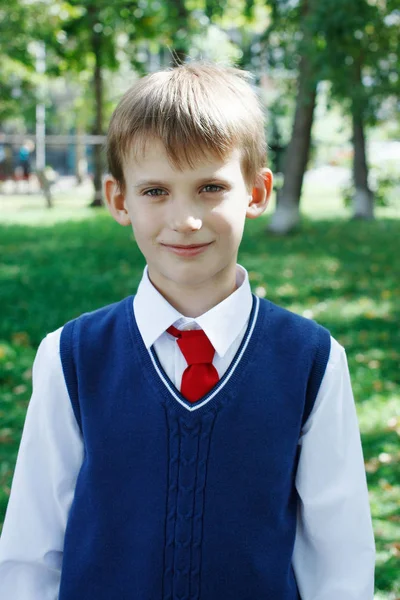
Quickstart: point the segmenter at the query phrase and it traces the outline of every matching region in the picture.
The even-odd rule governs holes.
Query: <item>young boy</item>
[[[120,225],[130,225],[147,264],[136,295],[74,320],[44,338],[34,364],[33,387],[0,546],[0,598],[10,600],[371,600],[373,596],[374,546],[359,433],[344,349],[320,325],[252,295],[246,270],[235,264],[246,218],[257,218],[265,211],[272,189],[272,173],[265,167],[264,119],[256,96],[240,71],[197,62],[144,77],[125,95],[113,114],[108,135],[109,176],[105,179],[105,196],[112,215]]]

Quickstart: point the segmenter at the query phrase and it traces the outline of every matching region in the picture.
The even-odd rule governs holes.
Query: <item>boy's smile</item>
[[[206,250],[207,248],[212,242],[208,243],[202,244],[188,244],[184,245],[170,244],[162,244],[166,249],[171,251],[179,256],[190,257],[195,256]]]
[[[259,182],[250,194],[242,175],[240,150],[236,149],[222,161],[211,156],[200,159],[194,168],[186,167],[181,172],[171,165],[161,140],[152,140],[147,143],[146,154],[138,161],[132,157],[124,164],[125,190],[121,192],[112,176],[107,178],[105,184],[105,194],[114,218],[123,225],[131,224],[137,243],[147,262],[150,279],[157,289],[179,310],[187,316],[196,316],[188,312],[201,314],[231,294],[235,288],[237,255],[243,232],[246,217],[255,218],[264,212],[271,191],[272,173],[265,168]]]

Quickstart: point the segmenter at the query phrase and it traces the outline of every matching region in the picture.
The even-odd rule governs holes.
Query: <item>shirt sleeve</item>
[[[60,329],[46,337],[40,345],[33,365],[33,392],[28,408],[14,474],[2,535],[0,539],[0,598],[16,600],[57,600],[60,582],[64,537],[68,514],[73,498],[77,476],[83,459],[83,445],[80,431],[73,413],[62,370],[59,351]]]
[[[302,600],[372,600],[374,593],[374,577],[375,547],[371,519],[361,441],[345,351],[335,340],[331,338],[331,352],[327,366],[313,410],[303,429],[300,441],[300,455],[296,480],[296,486],[299,496],[298,524],[293,557],[293,567]]]

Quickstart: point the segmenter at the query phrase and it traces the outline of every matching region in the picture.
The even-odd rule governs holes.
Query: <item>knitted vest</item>
[[[167,377],[153,349],[146,350],[134,318],[133,296],[65,324],[60,343],[62,366],[74,413],[83,437],[84,455],[66,528],[59,600],[300,600],[291,563],[296,527],[297,494],[294,486],[301,428],[311,411],[324,373],[330,350],[330,334],[320,325],[253,296],[253,305],[247,331],[233,361],[215,388],[194,404],[188,403]]]

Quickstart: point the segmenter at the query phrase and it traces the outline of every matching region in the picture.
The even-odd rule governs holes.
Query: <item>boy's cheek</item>
[[[145,232],[150,229],[153,224],[154,226],[154,218],[150,215],[145,207],[138,207],[132,208],[131,206],[129,213],[132,225],[134,229]]]
[[[222,233],[224,233],[234,232],[243,230],[245,219],[245,211],[242,205],[238,205],[232,204],[227,211],[226,207],[220,207],[213,211],[213,227]]]

